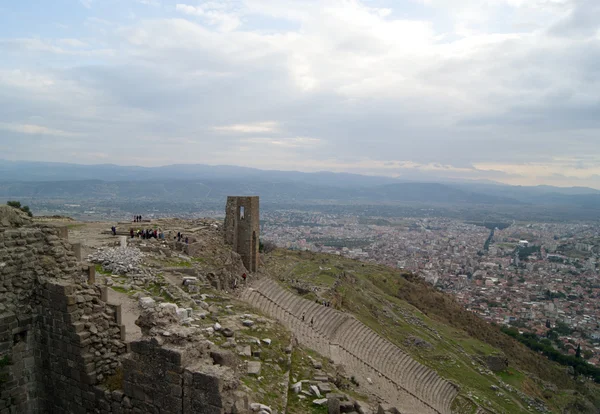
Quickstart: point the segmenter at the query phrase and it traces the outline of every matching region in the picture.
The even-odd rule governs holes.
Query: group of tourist
[[[142,216],[140,215],[136,215],[135,217],[134,215],[134,219],[133,222],[142,222]]]
[[[184,235],[180,232],[178,232],[176,237],[173,238],[177,240],[177,242],[185,242],[185,244],[189,244],[189,239],[186,235],[184,238]]]
[[[329,307],[331,306],[331,302],[329,301],[321,300],[321,305],[326,306],[324,307]],[[319,299],[316,299],[316,303],[319,303]]]
[[[153,229],[143,229],[135,231],[132,227],[130,230],[130,237],[133,238],[137,236],[138,238],[147,239],[152,239],[150,238],[159,239],[164,239],[164,234],[162,230]]]

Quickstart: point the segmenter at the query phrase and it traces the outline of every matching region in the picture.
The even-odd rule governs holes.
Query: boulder
[[[219,350],[217,351],[213,351],[209,354],[213,360],[215,364],[228,367],[233,368],[237,367],[238,362],[238,358],[230,351]]]
[[[340,408],[340,402],[341,401],[336,398],[332,398],[328,399],[328,414],[339,414],[341,413]]]
[[[261,362],[257,361],[248,361],[247,366],[247,372],[249,375],[253,375],[257,376],[260,375],[261,369]]]
[[[497,355],[490,355],[485,358],[485,362],[489,370],[494,372],[498,372],[506,370],[509,362],[505,355],[495,354]]]
[[[153,308],[156,306],[156,302],[153,298],[149,297],[143,297],[139,298],[139,305],[144,309],[148,309]]]
[[[302,390],[302,382],[300,381],[301,382],[297,382],[292,385],[291,388],[294,393],[299,394]]]
[[[395,407],[389,404],[379,404],[377,414],[401,414]]]
[[[310,388],[311,393],[318,397],[321,397],[321,394],[317,386],[313,385],[311,385]]]
[[[11,207],[7,205],[0,205],[0,227],[18,227],[29,224],[32,222],[31,218],[25,213],[19,209]]]

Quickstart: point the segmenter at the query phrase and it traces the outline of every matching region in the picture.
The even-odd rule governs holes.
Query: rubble
[[[115,247],[111,248],[98,249],[95,253],[89,255],[88,260],[93,263],[101,264],[104,271],[119,275],[124,274],[140,272],[140,265],[143,259],[144,255],[138,248],[132,247]]]

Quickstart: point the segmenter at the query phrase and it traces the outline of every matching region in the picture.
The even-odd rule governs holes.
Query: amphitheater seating
[[[396,406],[403,413],[434,413],[445,414],[451,412],[451,403],[458,393],[458,387],[450,382],[440,377],[436,372],[417,362],[402,350],[350,315],[302,298],[285,289],[269,278],[263,278],[244,291],[241,298],[282,323],[295,334],[300,343],[345,366],[350,373],[365,387],[385,401]]]

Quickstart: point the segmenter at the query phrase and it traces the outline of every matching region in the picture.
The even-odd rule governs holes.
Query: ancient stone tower
[[[259,237],[260,233],[259,212],[259,196],[242,197],[228,196],[226,207],[225,230],[225,242],[233,247],[233,250],[240,254],[245,267],[252,272],[257,271],[259,259]]]

